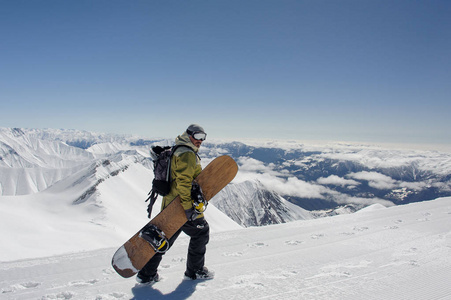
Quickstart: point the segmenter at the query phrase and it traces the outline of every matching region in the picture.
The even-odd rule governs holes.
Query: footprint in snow
[[[226,252],[222,254],[223,256],[230,257],[238,257],[243,256],[243,252]]]
[[[46,295],[41,298],[42,300],[59,299],[75,299],[76,294],[72,292],[68,291],[64,292],[63,292],[56,294],[50,294]]]
[[[35,288],[41,285],[41,283],[35,282],[23,282],[25,283],[16,284],[9,287],[10,288],[2,289],[1,292],[2,294],[11,293],[12,293],[19,290],[30,289]]]
[[[37,286],[41,285],[41,283],[35,282],[25,282],[27,283],[23,283],[20,285],[27,289],[32,288],[39,287]]]
[[[294,246],[304,243],[303,241],[295,240],[288,240],[290,241],[285,241],[285,245]]]
[[[264,247],[269,246],[269,245],[262,242],[256,242],[254,243],[246,245],[250,248],[260,248]]]
[[[420,218],[416,220],[422,222],[429,221],[431,220],[428,217],[432,215],[431,213],[427,212],[423,213],[422,214],[423,218]]]
[[[311,234],[311,239],[319,239],[324,237],[326,235],[322,234],[313,234],[312,236]]]
[[[283,276],[287,278],[291,277],[299,275],[298,274],[298,272],[296,271],[283,271],[282,273],[282,277]]]
[[[92,279],[94,280],[82,281],[74,281],[69,283],[70,286],[73,286],[78,287],[92,285],[93,285],[100,281],[97,279]]]
[[[105,295],[97,295],[95,299],[127,299],[127,294],[123,293],[116,292],[112,292],[112,293]]]
[[[111,268],[107,268],[109,269],[104,269],[102,270],[102,274],[105,276],[110,275],[115,273],[115,271]]]
[[[402,252],[405,255],[410,255],[414,254],[418,252],[418,248],[414,247],[410,248],[409,249]]]
[[[347,235],[348,236],[355,235],[355,233],[353,232],[343,232],[339,234],[343,235]]]
[[[419,266],[419,263],[415,260],[410,260],[409,263],[409,265],[417,267]]]
[[[173,257],[172,262],[176,263],[180,263],[185,261],[186,259],[182,257],[176,257],[178,258],[174,258]]]
[[[396,225],[388,225],[383,228],[390,229],[399,229],[399,226],[398,228],[397,224],[400,224],[404,221],[402,220],[395,220],[394,222]]]
[[[257,289],[265,287],[263,283],[259,282],[259,278],[263,277],[262,276],[258,274],[248,274],[250,275],[245,275],[236,277],[234,287],[242,289],[243,288],[248,288]]]
[[[364,231],[369,229],[369,228],[364,226],[362,227],[355,226],[353,229],[355,231]]]
[[[391,230],[395,229],[399,229],[399,226],[395,225],[387,225],[383,227],[386,229],[391,229]]]
[[[183,263],[187,260],[185,258],[181,257],[175,257],[174,259],[173,257],[171,261],[176,265],[182,263]],[[167,269],[171,268],[173,266],[170,264],[162,264],[161,267]]]
[[[308,280],[316,279],[331,278],[342,278],[351,277],[352,275],[350,272],[346,271],[331,271],[325,272],[327,271],[322,271],[322,272],[313,276],[306,278]]]

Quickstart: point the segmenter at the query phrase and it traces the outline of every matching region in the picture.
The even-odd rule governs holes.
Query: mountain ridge
[[[437,151],[401,150],[385,149],[373,146],[333,143],[319,146],[292,142],[269,142],[251,145],[236,141],[206,141],[199,151],[204,166],[216,156],[224,154],[232,156],[239,163],[239,172],[233,183],[260,182],[254,188],[260,191],[260,199],[265,195],[275,201],[280,197],[308,211],[315,211],[315,215],[322,215],[321,210],[354,211],[375,203],[388,206],[432,199],[451,195],[451,155]],[[157,144],[169,145],[173,143],[171,139],[145,139],[129,135],[100,134],[77,130],[0,128],[0,191],[2,195],[23,195],[40,192],[75,173],[82,172],[92,165],[108,161],[127,165],[140,164],[151,174],[152,163],[148,155],[149,146]],[[85,191],[84,198],[96,191],[91,183],[90,190]],[[69,142],[80,146],[70,146]],[[342,210],[346,206],[350,210]],[[255,223],[261,222],[255,218]],[[145,188],[150,189],[150,184]]]

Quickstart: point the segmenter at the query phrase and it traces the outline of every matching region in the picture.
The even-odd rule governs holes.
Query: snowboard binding
[[[156,226],[152,224],[147,224],[141,231],[139,235],[139,237],[140,237],[147,241],[152,247],[156,253],[165,253],[169,248],[169,243],[165,233]]]
[[[191,193],[191,197],[193,200],[193,206],[194,210],[197,214],[201,214],[202,213],[206,210],[208,203],[209,202],[205,200],[202,190],[200,186],[197,182],[194,181],[192,185]]]

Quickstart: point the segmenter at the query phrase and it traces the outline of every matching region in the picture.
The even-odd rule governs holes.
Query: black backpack
[[[152,189],[148,192],[149,197],[145,201],[150,201],[147,209],[149,219],[151,216],[152,208],[158,196],[158,195],[165,196],[170,193],[171,183],[171,159],[173,154],[177,148],[181,147],[185,147],[189,149],[194,152],[192,148],[188,146],[184,145],[176,145],[172,147],[168,146],[163,147],[159,146],[152,147],[150,153],[153,161],[154,171],[154,178],[152,182]]]

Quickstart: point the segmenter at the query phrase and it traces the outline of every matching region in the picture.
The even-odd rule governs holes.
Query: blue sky
[[[146,137],[174,137],[195,121],[204,126],[210,137],[225,138],[277,138],[307,140],[335,140],[369,142],[437,143],[451,144],[451,17],[451,2],[447,0],[415,1],[323,0],[291,1],[282,0],[174,1],[121,1],[111,0],[43,1],[1,0],[0,5],[0,127],[83,129],[91,131],[136,134]]]

